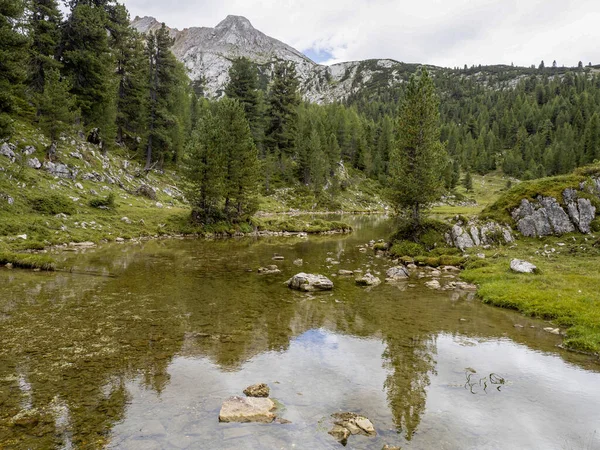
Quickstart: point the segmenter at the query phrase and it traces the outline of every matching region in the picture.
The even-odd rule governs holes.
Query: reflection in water
[[[358,251],[355,245],[388,235],[387,221],[373,218],[357,218],[353,236],[221,241],[157,241],[141,245],[111,246],[79,254],[61,255],[76,274],[48,274],[0,270],[0,446],[23,448],[188,448],[251,448],[287,448],[294,443],[303,443],[304,448],[338,448],[338,444],[318,427],[321,420],[337,410],[350,410],[369,416],[378,430],[377,438],[353,437],[349,445],[359,448],[380,448],[385,442],[410,448],[516,448],[534,436],[539,441],[563,433],[568,448],[595,431],[592,407],[580,399],[600,402],[600,394],[591,394],[600,379],[589,359],[561,352],[561,356],[580,366],[571,366],[555,355],[557,338],[538,331],[540,325],[509,312],[486,307],[464,295],[434,292],[418,287],[382,285],[369,291],[355,286],[352,279],[333,278],[337,286],[332,293],[310,295],[289,291],[282,283],[300,269],[291,263],[299,257],[306,262],[301,270],[332,275],[340,269],[384,271],[389,262]],[[220,402],[252,383],[265,381],[272,387],[273,396],[285,404],[284,416],[294,423],[286,427],[226,424],[216,423]],[[544,405],[549,429],[525,413],[531,427],[525,431],[513,428],[509,440],[497,441],[500,432],[485,426],[465,427],[473,411],[493,422],[495,416],[511,423],[513,408],[529,409],[532,402]],[[464,389],[466,368],[476,371],[478,380],[495,372],[509,380],[505,389],[474,396]],[[274,253],[285,255],[281,275],[257,275],[256,268],[269,264]],[[576,377],[581,390],[563,388],[568,377]],[[330,256],[342,263],[327,267]],[[573,411],[569,419],[560,416],[566,409]],[[515,322],[527,326],[516,330]]]

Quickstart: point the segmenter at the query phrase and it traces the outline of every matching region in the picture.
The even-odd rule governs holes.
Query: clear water
[[[370,418],[378,433],[376,437],[351,436],[347,448],[379,450],[385,443],[408,449],[600,449],[600,365],[591,358],[562,351],[556,347],[561,338],[541,331],[548,324],[481,304],[468,293],[432,291],[423,286],[426,278],[396,285],[385,284],[369,289],[356,286],[351,278],[334,277],[335,291],[311,295],[290,291],[283,282],[299,271],[334,274],[340,269],[360,269],[383,273],[392,263],[358,250],[357,245],[388,236],[391,223],[382,217],[351,217],[357,232],[350,236],[252,239],[213,241],[173,240],[108,246],[59,256],[72,273],[37,273],[0,269],[0,448],[221,449],[342,449],[328,433],[327,418],[336,411],[354,411]],[[278,413],[292,424],[224,424],[217,422],[221,401],[256,382],[268,383],[273,397],[283,404]],[[256,268],[276,263],[283,270],[281,275],[258,275]],[[292,264],[297,257],[305,260],[302,268]],[[282,262],[271,261],[275,253],[285,256]],[[338,259],[339,265],[327,263],[326,258]]]

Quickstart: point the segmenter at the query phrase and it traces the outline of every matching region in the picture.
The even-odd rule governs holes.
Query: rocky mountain
[[[269,81],[274,63],[282,61],[290,61],[294,63],[300,80],[303,97],[310,102],[325,103],[343,99],[370,84],[390,86],[402,81],[417,66],[390,60],[371,60],[342,63],[329,66],[319,65],[298,51],[286,44],[268,36],[253,27],[249,20],[243,17],[230,15],[214,28],[196,27],[181,30],[169,28],[170,32],[175,41],[173,51],[177,58],[185,64],[192,80],[202,83],[204,94],[209,97],[220,97],[228,80],[228,72],[233,60],[238,57],[246,57],[257,63],[264,85]],[[153,17],[136,17],[131,25],[140,32],[144,33],[161,28],[161,23]]]

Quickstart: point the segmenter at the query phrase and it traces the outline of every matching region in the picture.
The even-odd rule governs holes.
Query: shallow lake
[[[390,235],[391,221],[381,217],[350,217],[356,231],[352,235],[220,240],[164,240],[104,247],[57,256],[73,272],[41,273],[0,269],[0,448],[219,449],[343,449],[328,433],[327,420],[333,412],[350,411],[367,416],[375,426],[377,437],[351,436],[346,449],[381,449],[384,444],[410,449],[600,449],[600,365],[593,358],[559,350],[560,337],[543,332],[546,322],[524,318],[516,313],[483,305],[469,292],[427,290],[427,278],[366,288],[356,286],[353,278],[332,277],[336,287],[329,293],[308,294],[290,291],[283,282],[300,271],[333,275],[341,269],[370,271],[383,277],[392,263],[356,246]],[[291,424],[227,424],[217,421],[222,401],[257,382],[267,383],[280,406],[278,414]],[[257,268],[276,263],[283,273],[259,276]],[[284,255],[284,261],[272,261],[274,254]],[[293,262],[302,258],[302,268]]]

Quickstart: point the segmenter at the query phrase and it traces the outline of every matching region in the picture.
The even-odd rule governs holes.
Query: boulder
[[[35,157],[27,160],[27,164],[29,167],[37,170],[41,168],[42,167],[42,163],[36,158]]]
[[[12,144],[7,143],[3,143],[0,147],[0,155],[4,156],[8,158],[12,161],[14,161],[15,157],[15,146]]]
[[[437,280],[433,280],[428,282],[427,283],[426,281],[425,286],[431,289],[437,290],[441,289],[441,286],[439,281]]]
[[[36,150],[34,146],[28,145],[22,151],[22,152],[24,156],[28,156],[32,155]]]
[[[332,281],[323,275],[313,274],[299,273],[286,282],[289,288],[305,292],[322,291],[332,290],[334,286]]]
[[[43,167],[47,171],[52,175],[56,177],[63,178],[75,178],[76,174],[76,171],[70,169],[67,165],[59,163],[56,164],[48,161],[45,162]]]
[[[590,226],[595,217],[596,212],[596,208],[594,207],[589,199],[582,198],[578,198],[578,192],[574,189],[566,189],[563,193],[563,198],[567,208],[567,212],[574,225],[578,228],[580,232],[587,234],[591,232]]]
[[[223,402],[219,415],[219,422],[238,422],[245,423],[249,422],[270,423],[275,419],[275,414],[271,411],[275,409],[275,404],[270,398],[241,397],[237,396],[233,396]]]
[[[364,286],[375,286],[380,284],[381,280],[377,277],[373,275],[370,273],[366,273],[365,275],[355,280],[357,285]]]
[[[246,396],[251,397],[264,398],[269,397],[270,391],[269,387],[263,383],[252,385],[246,388],[243,392]]]
[[[344,445],[346,445],[348,438],[352,435],[357,435],[374,436],[377,434],[371,421],[366,417],[350,412],[345,412],[341,413],[336,413],[332,414],[333,426],[329,433],[331,435]]]
[[[398,267],[393,267],[387,270],[386,273],[386,281],[390,282],[391,281],[405,280],[409,277],[409,273],[407,269],[403,266],[396,266]]]
[[[155,190],[151,187],[149,185],[143,184],[141,186],[136,189],[135,194],[139,196],[142,196],[155,201],[157,200],[157,196]]]
[[[458,225],[454,225],[451,231],[451,235],[452,241],[456,247],[462,251],[465,251],[466,249],[474,247],[476,245],[472,238],[470,234],[465,231],[462,227]]]
[[[519,273],[534,273],[538,272],[537,267],[533,264],[529,262],[517,259],[513,259],[510,263],[510,267],[512,271]]]

